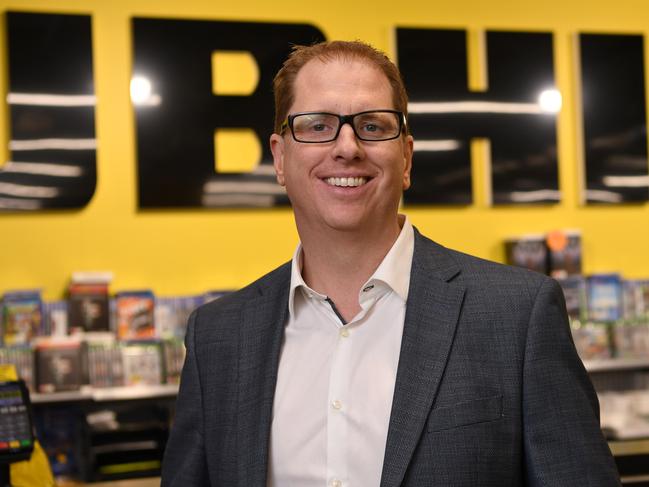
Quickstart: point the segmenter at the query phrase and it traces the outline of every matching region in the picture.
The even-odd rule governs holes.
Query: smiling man
[[[384,54],[361,42],[333,42],[295,49],[275,79],[276,127],[270,141],[278,183],[285,186],[293,207],[300,243],[291,261],[242,290],[198,309],[191,317],[186,339],[187,357],[183,371],[175,421],[163,464],[163,486],[318,487],[418,487],[619,486],[615,465],[599,429],[597,399],[572,343],[560,287],[546,276],[485,261],[444,248],[419,234],[398,210],[402,191],[409,188],[413,142],[407,128],[407,98],[398,70]]]

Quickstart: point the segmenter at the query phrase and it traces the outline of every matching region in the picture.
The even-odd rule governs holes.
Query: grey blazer
[[[614,462],[600,430],[597,398],[572,342],[561,289],[555,281],[539,274],[490,262],[444,248],[415,232],[415,247],[402,343],[380,487],[504,487],[525,486],[608,487],[621,485]],[[190,319],[186,338],[187,356],[182,375],[175,420],[164,457],[162,486],[265,487],[272,409],[283,331],[287,318],[290,266],[289,262],[244,289],[197,309]]]

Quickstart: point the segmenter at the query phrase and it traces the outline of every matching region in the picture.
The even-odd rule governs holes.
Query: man
[[[175,421],[163,464],[163,486],[311,487],[484,486],[619,486],[614,462],[599,429],[597,398],[572,344],[561,291],[555,281],[541,275],[485,261],[443,248],[420,235],[398,211],[401,192],[409,187],[413,142],[406,125],[407,99],[397,68],[381,53],[360,42],[335,42],[296,48],[275,79],[276,129],[270,140],[278,182],[287,188],[301,242],[292,260],[246,288],[196,310],[190,321],[186,338],[187,350]]]

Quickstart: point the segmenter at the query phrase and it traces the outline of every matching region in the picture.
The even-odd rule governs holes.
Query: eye
[[[367,133],[371,133],[375,134],[376,133],[383,132],[385,129],[384,125],[380,122],[375,120],[369,121],[363,121],[360,125],[360,130]]]
[[[337,119],[333,119],[324,115],[318,114],[316,115],[306,115],[299,118],[299,129],[305,132],[318,133],[334,131],[336,127]]]

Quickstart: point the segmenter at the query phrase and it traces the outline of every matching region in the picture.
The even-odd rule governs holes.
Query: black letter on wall
[[[155,96],[152,103],[136,106],[139,201],[139,208],[172,207],[258,206],[269,206],[289,203],[286,195],[276,183],[272,168],[272,159],[267,141],[273,129],[274,103],[272,91],[272,79],[290,51],[291,44],[310,44],[324,39],[323,34],[313,26],[305,25],[134,18],[133,23],[134,47],[134,75],[146,77],[150,80]],[[214,132],[216,128],[244,128],[253,128],[261,142],[262,154],[258,170],[252,173],[217,173],[214,162]],[[256,90],[249,96],[214,96],[212,89],[211,53],[218,51],[248,51],[253,55],[259,67],[259,80]]]
[[[7,12],[9,77],[10,135],[9,147],[10,159],[0,171],[0,211],[14,210],[35,211],[43,209],[82,209],[93,196],[96,184],[96,147],[94,123],[95,103],[92,67],[91,16]]]
[[[630,202],[643,202],[649,200],[649,167],[647,159],[647,147],[643,37],[639,35],[610,35],[580,34],[581,84],[584,137],[584,159],[585,165],[586,201],[590,203],[597,202],[611,203]]]
[[[555,202],[559,200],[556,148],[556,114],[542,112],[538,100],[542,91],[554,88],[552,34],[541,33],[488,32],[486,36],[488,64],[488,91],[484,93],[468,92],[466,32],[462,30],[417,29],[398,28],[397,33],[398,61],[409,93],[410,124],[415,141],[412,186],[404,195],[405,204],[467,204],[472,202],[470,139],[478,137],[490,138],[491,144],[491,185],[493,202],[499,204]]]

